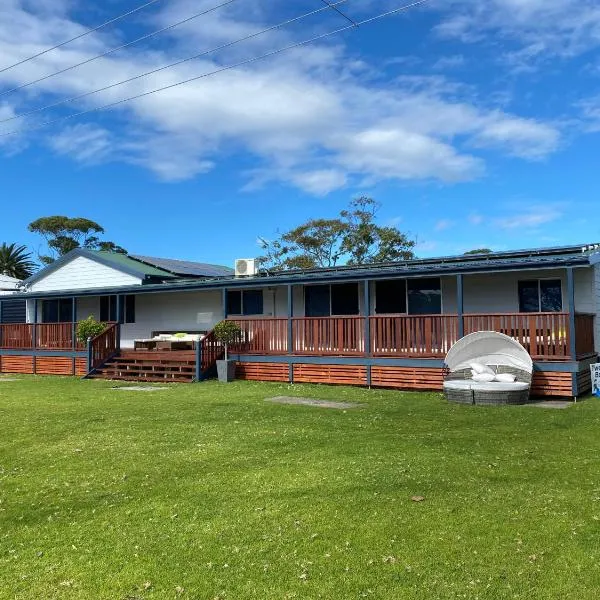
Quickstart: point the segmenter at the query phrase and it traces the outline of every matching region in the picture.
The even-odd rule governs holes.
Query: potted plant
[[[229,360],[228,349],[229,345],[239,340],[242,332],[240,327],[233,321],[224,320],[217,324],[214,329],[214,333],[215,339],[224,345],[225,354],[223,360],[217,360],[217,366],[218,380],[221,382],[232,382],[235,378],[236,361]]]

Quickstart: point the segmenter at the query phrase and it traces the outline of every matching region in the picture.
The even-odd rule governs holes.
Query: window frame
[[[101,296],[100,295],[99,320],[105,322],[117,322],[119,296],[114,294]],[[132,324],[136,323],[136,296],[133,294],[123,295],[122,315],[121,316],[123,324]],[[103,315],[104,310],[103,303],[108,302],[107,308],[107,314]]]
[[[55,298],[42,300],[41,313],[41,324],[71,323],[73,322],[73,308],[75,301],[74,299],[70,297],[64,298]],[[49,303],[56,304],[56,320],[46,320],[46,307]],[[68,320],[61,320],[61,312],[68,309],[69,316]]]
[[[239,290],[227,290],[226,306],[227,312],[227,316],[241,317],[264,316],[264,289],[260,288],[259,289]],[[252,313],[248,313],[245,304],[244,295],[249,292],[252,293],[260,294],[260,304],[261,312]],[[230,311],[230,300],[231,294],[239,294],[240,298],[239,302],[240,304],[240,312]]]
[[[544,313],[559,313],[564,312],[563,280],[559,277],[545,277],[543,278],[538,278],[518,280],[517,287],[517,298],[519,310],[519,313],[525,314]],[[558,282],[560,290],[560,301],[561,305],[560,310],[554,311],[542,310],[542,282]],[[534,283],[534,281],[537,285],[537,293],[538,307],[537,311],[526,311],[522,309],[521,292],[521,284]]]
[[[316,318],[339,317],[350,317],[361,316],[360,286],[358,282],[345,282],[347,283],[327,284],[314,284],[304,285],[304,313],[306,318]],[[348,286],[351,285],[356,286],[357,312],[350,314],[337,314],[333,312],[333,292],[332,294],[333,287],[340,286]],[[317,288],[315,287],[323,288],[327,288],[328,292],[329,308],[329,314],[319,317],[307,317],[307,290],[310,288]]]

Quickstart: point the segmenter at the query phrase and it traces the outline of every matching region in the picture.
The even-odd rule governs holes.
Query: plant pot
[[[217,368],[218,380],[224,383],[231,382],[235,380],[236,368],[236,360],[217,360]]]

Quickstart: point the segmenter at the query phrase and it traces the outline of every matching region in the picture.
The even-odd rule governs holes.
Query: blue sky
[[[600,142],[600,6],[593,0],[435,0],[407,12],[283,54],[103,111],[37,128],[41,124],[201,74],[346,25],[346,20],[329,9],[253,40],[63,106],[29,116],[14,118],[34,109],[98,89],[325,6],[321,0],[234,0],[229,4],[163,34],[17,92],[0,97],[0,133],[17,132],[0,138],[1,219],[0,241],[23,243],[37,251],[41,241],[25,231],[30,220],[53,213],[87,217],[102,223],[109,238],[135,253],[230,263],[237,257],[257,255],[256,236],[270,237],[310,217],[334,216],[356,195],[370,195],[382,203],[380,222],[397,226],[417,238],[419,256],[454,254],[479,246],[503,249],[600,241],[596,174]],[[145,2],[141,0],[86,2],[82,0],[3,0],[0,10],[0,56],[5,67]],[[74,64],[220,4],[222,0],[163,0],[131,17],[27,63],[0,73],[0,93]],[[338,6],[357,21],[403,5],[402,0],[348,0]]]

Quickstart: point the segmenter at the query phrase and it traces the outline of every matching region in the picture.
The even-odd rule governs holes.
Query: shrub
[[[77,325],[77,337],[79,341],[86,342],[89,338],[93,338],[101,334],[106,328],[106,323],[98,321],[91,315],[89,317],[81,321]]]
[[[225,360],[228,360],[228,345],[238,341],[242,332],[241,328],[233,321],[224,320],[217,324],[214,329],[215,338],[225,346]]]

